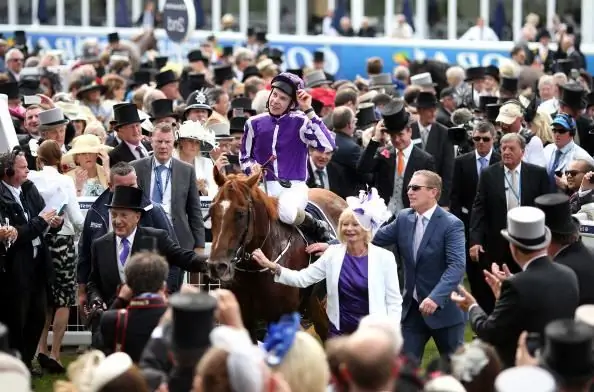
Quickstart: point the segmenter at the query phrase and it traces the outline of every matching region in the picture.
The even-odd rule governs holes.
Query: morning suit
[[[464,341],[464,324],[467,316],[450,299],[451,292],[456,290],[463,280],[465,268],[464,245],[464,225],[457,217],[436,205],[434,210],[427,224],[415,258],[413,258],[415,229],[417,222],[417,213],[412,209],[403,209],[393,222],[379,229],[373,240],[374,244],[380,246],[396,245],[396,251],[403,260],[405,281],[403,298],[402,327],[404,341],[403,352],[408,355],[412,355],[421,360],[427,342],[432,336],[441,355],[453,353]],[[430,316],[422,316],[418,307],[427,296],[438,305],[438,309]]]
[[[122,283],[118,267],[118,251],[116,244],[115,233],[111,232],[104,235],[93,242],[91,250],[91,271],[89,281],[87,285],[88,299],[89,304],[100,302],[110,305],[115,300],[119,287]],[[130,257],[140,251],[154,251],[165,257],[169,264],[191,272],[206,272],[206,263],[192,250],[183,249],[171,240],[166,231],[147,227],[137,227],[130,253]]]
[[[579,305],[590,304],[594,304],[594,255],[590,249],[579,238],[579,240],[561,249],[553,258],[554,262],[568,267],[574,271],[577,277],[579,286]]]
[[[451,212],[459,218],[465,224],[465,233],[467,241],[466,245],[466,269],[471,291],[473,295],[481,307],[488,313],[492,311],[495,299],[491,290],[484,280],[483,269],[487,266],[482,266],[478,263],[471,260],[468,251],[470,247],[469,237],[470,219],[473,204],[477,191],[479,179],[479,171],[480,165],[476,151],[472,151],[468,153],[460,156],[455,159],[453,180],[451,198]],[[501,156],[493,150],[488,158],[487,166],[493,165],[501,160]]]
[[[114,149],[109,152],[110,164],[113,167],[116,163],[123,162],[131,162],[139,158],[131,151],[127,143],[122,140]],[[147,152],[153,151],[150,144],[142,141],[142,145],[143,145],[146,152],[144,154],[148,156]]]
[[[491,263],[495,262],[501,265],[506,263],[512,272],[519,272],[520,268],[512,258],[508,243],[499,232],[507,227],[507,207],[506,190],[509,186],[506,180],[503,162],[485,168],[480,178],[479,183],[470,218],[469,247],[479,244],[483,246],[485,253],[483,259],[479,259],[479,264],[484,268],[490,269]],[[547,173],[544,168],[525,162],[521,162],[520,176],[518,180],[521,206],[534,206],[535,197],[548,193],[550,187]]]
[[[439,202],[441,206],[449,207],[454,165],[454,148],[449,139],[447,128],[436,121],[430,126],[430,130],[427,137],[426,145],[418,144],[422,149],[433,156],[435,163],[437,173],[441,176],[442,182],[442,190]],[[422,141],[421,135],[418,122],[411,124],[413,142],[417,140]]]
[[[550,322],[557,319],[572,319],[579,302],[578,282],[574,272],[567,267],[551,261],[549,257],[543,256],[529,262],[524,272],[518,273],[503,281],[500,296],[491,315],[487,315],[478,305],[473,305],[469,310],[471,326],[478,338],[494,346],[505,367],[514,367],[516,350],[518,339],[522,331],[535,332],[544,336],[544,328]]]
[[[436,119],[436,121],[447,128],[451,128],[455,126],[453,122],[451,121],[451,117],[452,113],[448,112],[446,109],[441,106],[439,106],[437,110]]]
[[[402,309],[402,299],[399,288],[397,268],[393,253],[369,243],[368,254],[368,285],[369,313],[391,317],[395,324],[400,322]],[[329,247],[318,260],[304,269],[298,271],[282,268],[280,275],[274,278],[276,282],[295,287],[306,288],[326,278],[327,302],[327,313],[329,321],[340,330],[339,297],[340,293],[339,278],[346,251],[346,245],[340,244],[329,245]]]

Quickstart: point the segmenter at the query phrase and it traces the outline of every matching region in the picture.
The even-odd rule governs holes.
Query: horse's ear
[[[213,169],[213,174],[215,182],[218,186],[218,187],[222,187],[224,185],[227,180],[227,178],[225,174],[219,171],[218,167],[215,165]]]
[[[253,171],[253,172],[249,177],[246,182],[249,187],[251,188],[255,186],[259,183],[260,178],[262,174],[262,171],[258,169],[254,170]]]

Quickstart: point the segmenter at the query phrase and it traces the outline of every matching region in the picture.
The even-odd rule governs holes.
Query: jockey
[[[278,198],[278,208],[280,220],[284,223],[294,225],[312,235],[322,242],[330,242],[334,239],[327,224],[316,219],[305,211],[308,199],[308,188],[305,182],[307,178],[308,150],[309,145],[321,151],[329,152],[335,149],[334,139],[322,120],[316,115],[312,106],[312,97],[304,89],[304,81],[294,74],[283,72],[272,79],[271,90],[266,106],[269,111],[249,118],[245,124],[240,151],[240,162],[243,170],[248,174],[253,170],[258,170],[262,164],[266,170],[265,181],[268,194]],[[290,181],[292,187],[283,189],[278,180]]]

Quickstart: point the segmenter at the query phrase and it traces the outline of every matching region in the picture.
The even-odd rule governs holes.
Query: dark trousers
[[[437,329],[432,329],[426,324],[422,315],[419,310],[419,304],[413,298],[410,309],[402,323],[402,330],[404,342],[403,347],[403,353],[422,361],[425,347],[430,338],[434,338],[433,339],[441,356],[454,353],[464,342],[464,323]]]
[[[471,293],[477,301],[479,305],[487,314],[491,314],[494,308],[495,298],[492,291],[486,282],[483,271],[486,269],[490,272],[490,266],[485,265],[486,261],[482,258],[477,262],[471,260],[467,252],[466,265],[466,271]]]

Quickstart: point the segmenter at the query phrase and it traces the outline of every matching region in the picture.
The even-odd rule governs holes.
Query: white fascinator
[[[215,138],[215,132],[212,130],[203,126],[200,122],[188,120],[183,122],[177,132],[177,136],[178,140],[183,139],[190,139],[199,141],[208,144],[211,148],[215,148],[217,145]]]
[[[346,198],[346,201],[349,207],[354,213],[355,217],[361,226],[367,231],[371,231],[373,236],[385,221],[386,222],[390,217],[390,213],[385,203],[384,199],[380,197],[376,188],[371,188],[369,191],[361,190],[358,197],[351,196]]]

